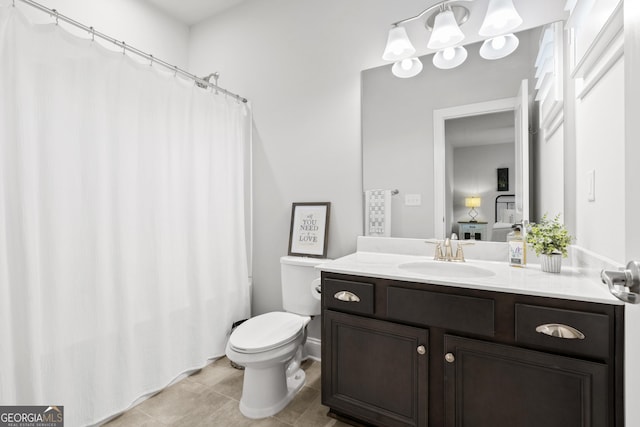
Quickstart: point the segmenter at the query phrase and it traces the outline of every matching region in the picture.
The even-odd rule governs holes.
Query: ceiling
[[[182,0],[178,1],[174,0],[145,0],[149,3],[162,10],[169,15],[190,26],[206,19],[225,10],[238,5],[245,0]]]
[[[241,4],[244,0],[144,0],[171,16],[190,26],[237,5]],[[558,0],[514,0],[515,6],[525,20],[518,31],[530,28],[559,19],[563,16],[564,1]],[[473,27],[470,32],[476,32],[487,8],[488,0],[458,0],[458,3],[463,5],[469,9],[472,17],[471,21],[478,21],[477,23],[471,22],[465,27]],[[438,3],[443,0],[425,0],[425,8]],[[423,23],[415,21],[408,26],[423,26],[417,31],[424,31]],[[409,17],[390,17],[390,22],[394,20]],[[476,41],[480,38],[476,37],[474,39],[466,41],[465,44]],[[409,32],[416,31],[408,27]]]
[[[501,112],[446,120],[445,124],[446,134],[446,143],[451,145],[455,148],[497,144],[508,143],[514,143],[515,128],[514,126],[515,120],[514,111]]]

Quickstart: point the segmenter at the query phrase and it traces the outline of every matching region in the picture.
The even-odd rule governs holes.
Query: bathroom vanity
[[[572,270],[559,275],[542,273],[537,265],[523,269],[509,268],[506,263],[468,262],[468,267],[494,273],[480,277],[463,265],[459,278],[454,272],[442,273],[439,266],[420,274],[404,266],[422,265],[432,268],[427,257],[359,252],[322,266],[322,401],[336,417],[377,426],[559,426],[623,426],[623,305],[594,280]]]

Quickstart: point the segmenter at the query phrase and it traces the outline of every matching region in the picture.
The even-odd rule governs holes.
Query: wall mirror
[[[490,113],[510,113],[515,124],[519,90],[525,88],[532,94],[535,80],[534,66],[538,52],[542,26],[516,33],[521,43],[515,52],[503,59],[490,61],[481,58],[478,54],[480,42],[466,46],[469,54],[465,63],[454,69],[442,70],[432,66],[432,54],[421,57],[424,67],[423,71],[413,78],[399,79],[392,74],[390,65],[369,69],[362,72],[362,120],[363,190],[380,189],[398,190],[397,194],[392,196],[390,236],[419,238],[442,237],[459,230],[457,222],[468,218],[469,208],[464,206],[466,197],[482,194],[486,194],[477,210],[477,219],[488,223],[495,223],[495,197],[500,194],[514,194],[514,202],[518,207],[520,219],[529,219],[529,200],[536,200],[540,197],[534,192],[529,196],[516,191],[517,186],[530,188],[529,162],[522,163],[522,154],[506,146],[516,141],[516,128],[508,129]],[[472,176],[463,177],[458,180],[476,182],[476,188],[455,188],[454,151],[466,152],[465,156],[477,159],[475,163],[463,163],[459,170],[468,170],[486,163],[486,168],[478,173],[490,177],[494,192],[483,188],[487,184]],[[496,143],[476,144],[489,147],[485,154],[473,153],[474,149],[450,146],[445,141],[456,139],[455,133],[469,133],[478,137],[483,133],[493,133]],[[497,192],[497,169],[508,169],[509,190]],[[513,152],[513,163],[500,160],[508,152]],[[512,135],[511,141],[505,141],[505,132]],[[491,238],[491,233],[487,232],[484,238]]]

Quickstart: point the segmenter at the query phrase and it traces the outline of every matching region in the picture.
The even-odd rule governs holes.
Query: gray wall
[[[464,206],[465,197],[472,195],[477,195],[481,197],[481,207],[476,209],[478,213],[477,221],[487,221],[488,240],[490,236],[490,230],[494,223],[495,212],[494,205],[495,198],[500,194],[513,194],[515,183],[515,149],[513,143],[505,143],[471,147],[454,148],[453,173],[454,184],[453,201],[453,223],[455,228],[457,221],[468,221],[470,218],[468,213],[470,209]],[[509,187],[511,191],[497,192],[497,168],[509,168]]]

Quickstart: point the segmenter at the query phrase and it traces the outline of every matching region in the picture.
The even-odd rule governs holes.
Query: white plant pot
[[[543,272],[556,273],[561,273],[562,258],[562,254],[555,254],[547,255],[543,254],[541,257],[541,269]]]

